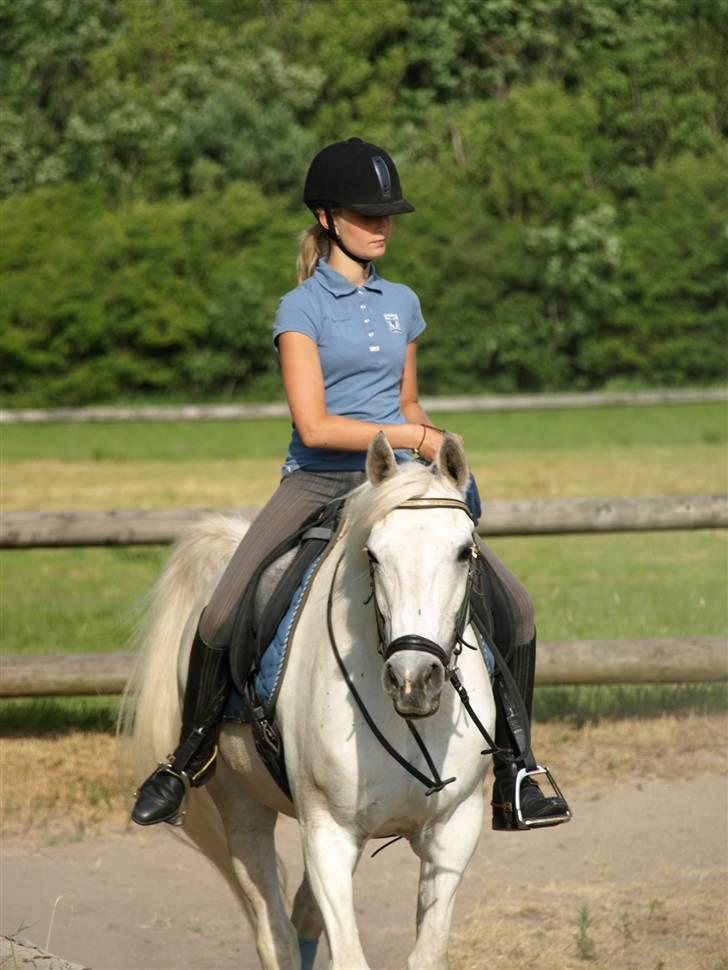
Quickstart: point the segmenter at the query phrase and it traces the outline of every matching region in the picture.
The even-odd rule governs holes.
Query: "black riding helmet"
[[[317,209],[324,209],[328,223],[327,234],[349,257],[363,264],[369,262],[354,255],[344,247],[334,227],[332,212],[336,208],[345,208],[364,215],[382,216],[413,212],[414,208],[403,196],[396,166],[388,153],[380,147],[356,138],[328,145],[315,156],[308,170],[304,188],[304,203],[315,213]]]

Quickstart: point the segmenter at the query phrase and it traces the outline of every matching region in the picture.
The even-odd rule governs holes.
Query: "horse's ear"
[[[445,433],[442,443],[436,457],[436,466],[439,473],[442,477],[449,479],[463,492],[466,487],[470,473],[468,463],[462,446],[459,439],[449,433]]]
[[[383,432],[379,431],[368,447],[366,463],[366,471],[368,479],[374,486],[396,474],[397,467],[394,453]]]

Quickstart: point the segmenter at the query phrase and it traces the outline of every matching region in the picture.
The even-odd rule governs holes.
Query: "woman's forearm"
[[[383,431],[391,447],[414,449],[418,447],[423,434],[422,423],[409,422],[404,424],[378,424],[361,421],[343,416],[326,414],[302,427],[296,426],[303,442],[307,447],[338,450],[365,451],[377,433]]]
[[[347,417],[328,414],[307,423],[303,428],[296,424],[297,429],[306,447],[351,451],[365,451],[377,433],[382,430],[392,448],[416,450],[421,457],[428,461],[433,461],[442,441],[443,434],[426,420],[418,423],[410,422],[402,424],[378,424],[361,421]]]

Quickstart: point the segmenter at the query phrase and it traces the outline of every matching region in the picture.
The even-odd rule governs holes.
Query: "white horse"
[[[492,736],[495,712],[489,676],[480,650],[461,649],[456,627],[465,623],[474,526],[461,499],[469,470],[458,440],[447,435],[432,471],[417,462],[398,467],[383,434],[368,449],[366,482],[348,498],[343,530],[315,576],[296,628],[276,709],[293,801],[276,786],[256,751],[249,726],[226,725],[221,732],[217,772],[208,785],[190,792],[183,828],[219,868],[251,917],[259,959],[264,970],[291,970],[313,966],[312,944],[325,929],[333,969],[358,970],[368,967],[356,924],[351,880],[367,839],[404,836],[420,860],[416,944],[407,964],[410,970],[444,970],[448,965],[448,938],[456,892],[478,841],[483,819],[484,739],[447,679],[456,667],[479,720]],[[138,667],[136,688],[127,700],[133,703],[137,779],[142,779],[175,747],[180,723],[178,656],[186,657],[198,616],[217,578],[246,529],[240,520],[218,517],[203,524],[177,546],[155,588],[150,624]],[[289,917],[279,881],[273,830],[279,811],[298,820],[306,872]],[[385,751],[375,731],[426,780],[453,779],[434,793]],[[413,721],[431,758],[428,762],[409,726]],[[346,678],[355,685],[374,730],[352,693]],[[463,640],[476,644],[476,632],[466,625]]]

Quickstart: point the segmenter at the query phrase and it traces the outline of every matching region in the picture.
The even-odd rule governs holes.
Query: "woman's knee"
[[[229,608],[220,609],[213,598],[205,608],[200,618],[198,629],[199,635],[207,645],[216,647],[228,645],[230,641],[232,622],[233,617]]]
[[[509,569],[481,539],[477,541],[489,572],[495,617],[496,633],[496,642],[504,650],[531,641],[535,635],[535,605],[529,593]]]
[[[518,594],[518,604],[517,619],[515,624],[516,628],[514,631],[514,643],[518,645],[530,642],[535,636],[535,605],[531,597],[524,587],[520,587]]]

